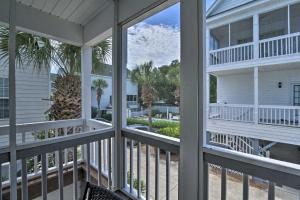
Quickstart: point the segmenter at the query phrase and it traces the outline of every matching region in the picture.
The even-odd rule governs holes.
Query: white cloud
[[[136,67],[134,66],[153,60],[154,66],[159,67],[162,65],[170,64],[172,60],[180,59],[180,31],[178,27],[169,26],[163,25],[152,25],[142,22],[128,29],[128,56],[127,65],[130,70]]]

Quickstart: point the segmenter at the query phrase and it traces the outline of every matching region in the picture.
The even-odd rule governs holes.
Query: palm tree
[[[141,97],[143,104],[147,107],[148,111],[148,117],[149,129],[152,130],[152,105],[154,102],[158,97],[158,93],[156,88],[155,87],[158,74],[158,73],[157,69],[153,67],[153,62],[151,61],[143,64],[139,66],[131,72],[131,77],[132,81],[137,83],[141,90]]]
[[[75,46],[58,42],[23,32],[17,32],[16,37],[16,61],[20,66],[25,63],[28,64],[33,64],[35,68],[39,70],[44,67],[50,68],[52,63],[59,68],[58,72],[59,72],[58,76],[54,82],[55,91],[53,95],[53,103],[51,107],[46,113],[48,113],[51,119],[57,120],[64,119],[70,119],[79,118],[81,115],[81,90],[80,92],[81,84],[80,78],[81,58],[81,48]],[[102,62],[107,60],[111,53],[111,40],[106,40],[100,43],[93,48],[93,62]],[[8,52],[9,29],[6,27],[0,26],[0,59],[6,63],[8,60]],[[99,65],[95,65],[94,68]],[[62,109],[63,106],[66,109]]]
[[[102,79],[98,79],[93,81],[93,86],[96,90],[96,94],[97,106],[97,116],[95,117],[100,118],[101,116],[100,103],[102,95],[103,95],[103,91],[108,85],[106,81]]]

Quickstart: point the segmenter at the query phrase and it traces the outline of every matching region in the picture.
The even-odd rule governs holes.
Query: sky
[[[178,3],[156,14],[133,26],[128,29],[128,42],[127,47],[128,49],[127,66],[129,69],[133,69],[137,66],[144,63],[149,61],[153,61],[154,66],[157,67],[164,65],[170,64],[172,60],[178,59],[179,61],[180,55],[180,4]],[[207,8],[211,6],[214,0],[206,0]]]

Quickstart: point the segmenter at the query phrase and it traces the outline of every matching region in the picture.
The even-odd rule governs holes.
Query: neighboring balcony
[[[244,62],[258,61],[262,62],[268,58],[276,58],[298,54],[300,53],[300,33],[293,33],[295,34],[290,34],[272,38],[260,40],[258,44],[254,44],[253,42],[233,46],[209,51],[209,67],[225,66],[223,64],[228,64]],[[258,58],[255,58],[254,53],[254,45],[258,45],[258,52],[259,50]]]
[[[281,126],[290,127],[296,127],[300,128],[300,106],[286,106],[264,105],[259,105],[258,108],[257,116],[255,116],[255,105],[231,104],[210,104],[209,109],[209,119],[215,119],[220,120],[240,122],[247,123],[255,123],[260,124]]]
[[[300,106],[288,106],[266,105],[260,105],[256,108],[254,105],[236,104],[209,104],[209,110],[207,130],[208,132],[224,134],[236,135],[268,141],[298,145],[300,140],[299,128],[300,128]]]
[[[245,68],[250,67],[272,65],[289,63],[294,62],[300,62],[300,29],[298,24],[300,23],[300,15],[299,13],[300,3],[291,5],[264,13],[259,13],[247,18],[227,23],[220,25],[213,21],[209,21],[207,28],[207,63],[208,71],[211,72],[223,70]]]

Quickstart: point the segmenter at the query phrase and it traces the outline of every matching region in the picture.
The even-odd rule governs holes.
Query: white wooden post
[[[92,48],[85,45],[81,47],[81,89],[82,109],[82,118],[84,121],[83,127],[83,131],[87,131],[87,127],[86,124],[87,120],[91,118],[91,78],[90,76],[92,68]],[[87,151],[87,148],[91,147],[90,146],[90,145],[84,145],[82,149],[82,154],[84,157],[84,159],[87,159],[87,153],[91,151]],[[87,181],[89,181],[89,175],[87,175]],[[86,170],[89,171],[89,169]]]
[[[258,124],[259,117],[258,115],[259,97],[258,87],[259,77],[259,72],[258,67],[255,67],[254,70],[254,120],[255,124]]]
[[[287,9],[288,9],[287,17],[288,21],[288,34],[292,33],[291,32],[291,19],[290,10],[290,6],[289,4]]]
[[[10,200],[17,200],[17,168],[16,147],[16,88],[15,59],[16,53],[15,55],[16,35],[16,0],[10,0],[9,3],[9,60],[9,140],[10,162]]]
[[[192,199],[202,200],[207,199],[207,177],[205,171],[203,153],[203,146],[205,131],[204,123],[206,115],[205,114],[206,107],[205,106],[205,89],[206,85],[205,78],[206,73],[205,34],[205,1],[193,0],[183,0],[181,4],[180,14],[181,18],[181,69],[180,73],[181,83],[181,108],[180,113],[181,117],[180,142],[179,187],[179,200]]]
[[[256,13],[253,17],[253,37],[254,49],[253,47],[254,55],[254,59],[258,59],[259,57],[259,15],[257,14]]]
[[[91,118],[91,79],[92,61],[92,48],[84,45],[84,46],[81,47],[81,84],[82,108],[82,118],[85,120],[87,120]]]
[[[126,176],[126,158],[123,158],[125,154],[124,149],[124,142],[121,131],[126,124],[126,115],[127,111],[126,96],[126,77],[127,73],[126,69],[127,49],[127,31],[123,30],[121,25],[118,23],[119,17],[119,0],[114,0],[114,14],[113,37],[113,51],[112,55],[113,73],[113,125],[115,129],[114,145],[113,152],[113,190],[121,189],[126,186],[127,177]]]

